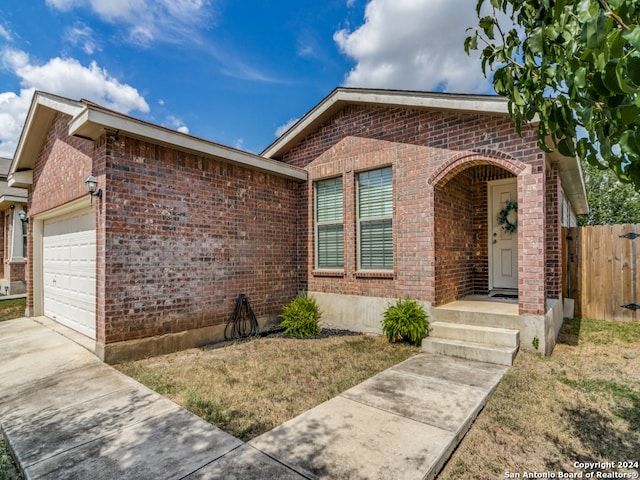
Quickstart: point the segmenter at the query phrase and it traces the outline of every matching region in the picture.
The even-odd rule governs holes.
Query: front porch
[[[557,336],[563,321],[563,313],[562,302],[548,298],[545,315],[520,314],[517,299],[494,298],[475,294],[438,306],[432,306],[430,313],[431,329],[430,336],[423,341],[423,351],[444,354],[493,363],[511,365],[519,347],[549,355],[555,346]]]

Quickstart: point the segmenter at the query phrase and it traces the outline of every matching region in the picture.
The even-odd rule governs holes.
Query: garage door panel
[[[88,209],[44,221],[43,248],[43,260],[44,314],[95,339],[96,248],[95,215],[93,210]]]

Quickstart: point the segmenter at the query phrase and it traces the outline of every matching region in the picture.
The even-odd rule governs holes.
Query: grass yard
[[[26,299],[22,298],[20,299],[4,300],[0,300],[0,321],[3,321],[23,317],[25,313],[26,303]]]
[[[245,441],[249,440],[275,427],[418,352],[418,348],[400,344],[390,344],[382,337],[355,335],[304,340],[266,337],[214,349],[206,348],[194,349],[116,366],[120,370],[227,432]]]
[[[589,320],[566,320],[553,356],[548,358],[523,350],[439,476],[437,480],[510,478],[505,474],[520,474],[524,479],[524,472],[583,472],[574,462],[640,462],[640,324],[617,323]],[[201,348],[119,365],[121,370],[235,436],[247,441],[415,353],[417,349],[404,345],[390,345],[381,337],[357,336],[302,340],[268,337],[216,349]],[[0,438],[0,480],[21,480]],[[633,467],[629,472],[637,473],[640,469]]]
[[[515,362],[440,475],[437,480],[507,478],[506,473],[520,473],[524,479],[524,472],[585,472],[574,466],[574,462],[640,462],[640,323],[619,323],[575,319],[565,321],[558,344],[549,359],[521,349]],[[627,472],[639,472],[640,468],[635,467]]]

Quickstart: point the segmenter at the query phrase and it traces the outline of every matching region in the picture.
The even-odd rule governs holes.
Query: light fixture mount
[[[91,174],[85,181],[86,189],[90,196],[90,205],[91,207],[94,195],[100,199],[102,198],[102,189],[97,189],[98,181],[94,176],[92,172]]]

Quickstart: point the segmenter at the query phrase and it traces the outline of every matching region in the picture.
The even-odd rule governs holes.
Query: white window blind
[[[316,220],[315,224],[316,230],[315,234],[316,240],[315,244],[316,250],[316,268],[344,268],[344,245],[342,177],[332,179],[316,182],[315,192],[316,196]]]
[[[358,174],[358,206],[359,268],[365,270],[393,270],[393,239],[392,220],[393,202],[392,179],[392,168],[387,168],[365,172]]]

